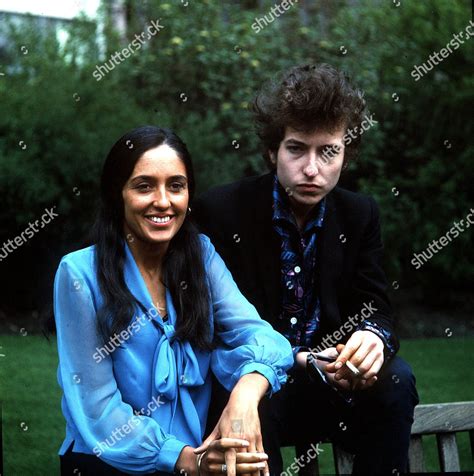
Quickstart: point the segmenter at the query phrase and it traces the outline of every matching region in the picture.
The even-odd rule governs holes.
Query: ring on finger
[[[227,473],[227,466],[226,464],[222,464],[221,468],[221,472],[223,473]]]

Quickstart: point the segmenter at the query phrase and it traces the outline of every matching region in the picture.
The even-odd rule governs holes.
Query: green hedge
[[[153,123],[172,127],[187,141],[194,158],[200,190],[265,170],[247,106],[261,83],[283,68],[303,62],[328,62],[347,71],[356,83],[365,89],[370,111],[379,123],[365,133],[360,159],[351,166],[344,181],[358,190],[375,195],[381,207],[389,279],[406,286],[419,285],[426,297],[446,299],[472,280],[473,273],[470,229],[466,231],[418,271],[410,263],[414,252],[419,252],[450,229],[454,220],[464,218],[474,204],[469,194],[473,177],[469,121],[472,108],[472,44],[469,40],[418,82],[411,75],[411,70],[447,44],[454,34],[464,30],[470,20],[470,2],[445,0],[422,2],[357,2],[335,1],[324,8],[295,6],[257,34],[251,26],[255,19],[270,11],[271,1],[263,11],[252,8],[253,1],[239,7],[227,2],[130,2],[128,37],[122,38],[112,29],[105,10],[101,13],[106,25],[98,36],[95,23],[82,18],[68,25],[69,40],[59,45],[53,26],[40,28],[34,17],[18,22],[1,21],[0,35],[7,43],[1,54],[0,94],[3,100],[0,121],[0,240],[12,239],[48,208],[56,205],[61,217],[1,263],[5,271],[3,289],[12,290],[23,284],[21,303],[28,307],[36,307],[51,278],[58,256],[79,245],[89,228],[96,205],[98,175],[109,146],[125,131],[139,124]],[[124,48],[153,20],[159,20],[164,29],[98,82],[91,74],[115,51]],[[28,265],[29,274],[17,272]],[[39,277],[43,285],[34,286]]]

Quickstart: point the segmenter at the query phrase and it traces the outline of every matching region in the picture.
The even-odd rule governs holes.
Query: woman
[[[195,186],[192,162],[186,146],[171,130],[145,126],[133,130],[119,139],[108,154],[101,177],[101,205],[95,229],[95,245],[69,254],[62,259],[55,278],[54,299],[59,358],[58,380],[63,390],[62,408],[67,424],[66,437],[59,451],[62,474],[132,474],[185,472],[190,474],[267,472],[260,431],[257,406],[263,395],[278,391],[293,361],[290,344],[258,316],[254,307],[241,295],[225,265],[206,236],[197,233],[188,216]],[[202,443],[211,392],[211,369],[224,387],[232,391],[229,401],[209,441],[194,451]]]

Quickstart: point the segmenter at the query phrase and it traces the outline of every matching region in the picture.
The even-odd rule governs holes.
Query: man
[[[289,339],[294,351],[295,361],[288,383],[282,390],[263,403],[260,414],[264,447],[268,455],[271,474],[278,475],[284,470],[279,447],[294,444],[300,447],[328,437],[355,454],[354,474],[394,474],[406,472],[408,448],[414,408],[418,402],[414,377],[409,366],[395,355],[399,347],[392,314],[386,292],[387,283],[382,267],[382,245],[377,205],[372,198],[337,187],[342,170],[356,154],[367,117],[362,93],[354,88],[343,74],[330,66],[322,64],[296,67],[284,72],[279,79],[264,86],[254,101],[253,109],[264,156],[270,168],[270,173],[213,189],[203,195],[194,205],[193,212],[203,232],[208,234],[229,268],[238,286],[264,319]],[[338,357],[334,363],[328,363],[308,357],[310,348],[319,355]],[[216,391],[216,401],[224,398],[221,391]]]

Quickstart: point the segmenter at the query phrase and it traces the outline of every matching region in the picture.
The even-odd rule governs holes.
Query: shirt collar
[[[285,221],[293,224],[297,228],[297,224],[293,212],[291,211],[288,194],[283,188],[280,183],[275,172],[273,182],[273,215],[272,219],[274,223],[280,221]],[[322,228],[324,219],[326,206],[326,197],[324,197],[314,208],[311,212],[305,227],[304,232],[307,232],[316,227]]]

